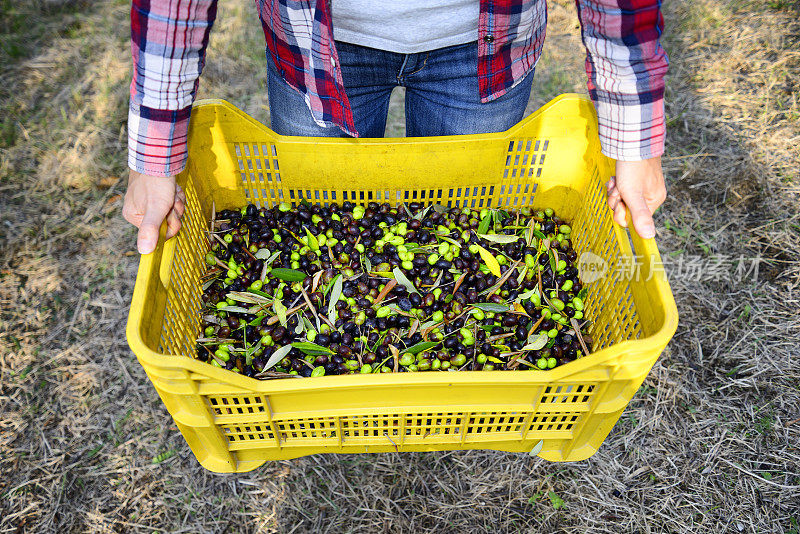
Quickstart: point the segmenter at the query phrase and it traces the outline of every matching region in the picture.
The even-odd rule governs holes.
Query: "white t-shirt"
[[[333,39],[357,45],[404,54],[417,53],[478,40],[479,0],[332,0]]]

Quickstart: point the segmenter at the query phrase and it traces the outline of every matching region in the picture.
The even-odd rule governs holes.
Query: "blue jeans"
[[[355,126],[361,137],[384,137],[391,92],[397,86],[405,87],[406,132],[409,137],[475,134],[504,131],[521,120],[530,95],[533,77],[533,70],[518,84],[501,97],[488,103],[481,103],[478,89],[477,44],[473,42],[415,54],[400,54],[341,42],[336,42],[345,90],[353,111]],[[272,129],[278,134],[295,136],[342,137],[347,136],[336,126],[322,127],[315,123],[302,96],[284,81],[268,57],[268,92]]]

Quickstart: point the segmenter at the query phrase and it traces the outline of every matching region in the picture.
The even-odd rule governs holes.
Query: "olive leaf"
[[[264,367],[261,371],[266,371],[270,369],[276,365],[289,353],[292,348],[292,345],[286,345],[274,351],[266,363]]]
[[[470,306],[472,306],[486,312],[503,313],[511,311],[508,305],[493,303],[475,303]]]
[[[203,284],[202,289],[203,292],[207,291],[209,287],[214,284],[218,277],[216,276],[215,276]]]
[[[336,304],[341,296],[342,292],[343,281],[341,273],[332,281],[333,285],[332,287],[328,305],[328,318],[332,323],[336,320],[334,315],[336,308]]]
[[[260,339],[257,344],[247,349],[245,355],[246,361],[246,365],[251,365],[254,353],[260,349],[262,345]]]
[[[273,303],[273,310],[278,317],[281,325],[285,327],[287,326],[287,312],[288,310],[284,304],[279,300],[275,299]]]
[[[404,352],[410,353],[415,355],[421,352],[428,350],[433,347],[437,345],[437,342],[432,342],[421,342],[414,345],[404,350]]]
[[[220,319],[215,315],[204,315],[202,318],[204,321],[218,325],[221,324]]]
[[[316,251],[319,250],[319,246],[317,238],[314,235],[308,228],[304,226],[307,238],[307,244],[312,251]]]
[[[411,281],[402,272],[399,267],[394,267],[392,272],[396,281],[400,284],[404,286],[409,292],[413,292],[419,294],[419,291],[415,287]]]
[[[226,297],[238,302],[249,304],[261,304],[270,303],[273,299],[256,294],[245,292],[232,291],[227,293]]]
[[[534,294],[538,294],[538,288],[534,288],[519,295],[518,294],[517,300],[520,301],[528,300],[534,296]]]
[[[479,234],[485,234],[488,230],[491,223],[492,217],[492,212],[490,209],[482,219],[478,227],[477,232]]]
[[[269,273],[270,276],[277,278],[284,281],[292,282],[303,281],[307,276],[306,274],[300,271],[294,269],[280,268],[273,268]]]
[[[518,285],[522,284],[527,274],[528,270],[527,266],[523,263],[520,268],[519,270],[520,274],[517,278]]]
[[[334,351],[324,346],[309,342],[294,342],[296,343],[291,343],[291,347],[296,348],[302,352],[308,355],[319,355],[323,354],[328,355],[334,354]]]
[[[249,313],[249,310],[247,308],[236,306],[228,306],[220,310],[229,313]]]
[[[431,287],[430,290],[431,292],[437,288],[440,284],[442,280],[444,272],[445,271],[440,271],[438,276],[434,283]]]
[[[546,332],[541,332],[535,336],[532,336],[528,338],[529,343],[524,346],[520,349],[524,351],[533,350],[539,350],[543,348],[550,338]]]
[[[530,247],[532,243],[534,235],[533,233],[535,220],[532,216],[530,220],[525,233],[526,242],[526,246]]]
[[[422,210],[418,211],[419,212],[412,217],[412,218],[421,221],[425,216],[432,206],[430,204],[429,206]]]
[[[487,234],[477,233],[478,237],[487,241],[494,242],[492,243],[506,244],[515,242],[520,239],[520,236],[515,235],[497,234]]]
[[[259,260],[265,260],[270,263],[281,254],[279,251],[271,254],[269,248],[259,248],[255,254],[254,257]]]
[[[257,314],[263,312],[269,302],[264,304],[257,304],[249,307],[248,309],[248,313],[253,314]]]
[[[483,261],[491,273],[499,278],[501,275],[500,266],[496,258],[487,250],[480,245],[476,245]]]
[[[260,325],[267,316],[268,315],[264,314],[258,316],[253,320],[248,323],[248,326],[252,326],[256,327],[260,326]]]
[[[339,274],[331,278],[323,290],[323,295],[328,295],[328,294],[338,278],[342,276]]]
[[[463,244],[454,239],[448,236],[444,235],[438,235],[439,239],[443,240],[455,246],[461,248]]]
[[[433,210],[440,214],[442,214],[447,212],[451,209],[447,207],[440,204],[434,204],[431,206]]]
[[[312,282],[311,291],[314,292],[318,286],[322,276],[325,272],[321,269],[315,273],[312,278]]]
[[[441,324],[441,321],[437,322],[438,321],[429,320],[431,321],[427,321],[420,324],[419,329],[420,332],[423,332],[427,329],[437,325]]]
[[[545,234],[538,230],[534,228],[533,228],[532,232],[534,236],[541,240],[543,240],[546,238]]]
[[[552,249],[548,248],[547,253],[548,253],[550,266],[553,274],[555,277],[556,271],[556,266],[557,268],[556,261],[554,255],[554,253]]]
[[[584,287],[579,291],[577,296],[582,300],[586,300],[585,299],[588,293],[588,288],[586,287]]]

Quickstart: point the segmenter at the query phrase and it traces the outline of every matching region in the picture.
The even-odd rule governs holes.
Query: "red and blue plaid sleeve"
[[[130,168],[142,173],[159,176],[172,176],[183,170],[187,156],[187,133],[190,114],[204,62],[209,33],[216,15],[217,0],[133,0],[131,11],[131,44],[133,64],[128,126],[129,153],[128,162]]]
[[[663,18],[660,11],[660,0],[575,0],[582,26],[582,38],[587,51],[586,68],[588,76],[588,89],[598,113],[600,139],[603,153],[613,159],[629,161],[641,160],[659,156],[663,153],[665,137],[664,97],[664,78],[668,65],[667,55],[658,40],[663,30]]]

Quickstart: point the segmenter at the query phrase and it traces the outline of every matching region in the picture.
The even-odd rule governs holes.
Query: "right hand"
[[[139,229],[137,243],[137,247],[140,254],[148,254],[154,251],[158,241],[160,225],[166,219],[167,225],[166,240],[174,237],[178,232],[181,226],[181,219],[184,213],[186,198],[184,192],[176,183],[174,177],[165,177],[146,175],[130,169],[128,185],[124,200],[122,214],[125,219]]]

